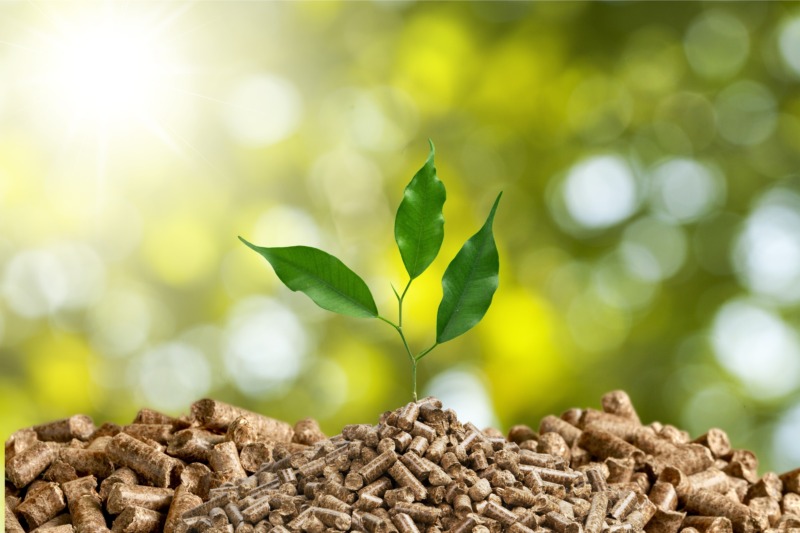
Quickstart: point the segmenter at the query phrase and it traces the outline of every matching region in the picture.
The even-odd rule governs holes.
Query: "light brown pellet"
[[[603,411],[629,420],[633,423],[637,425],[641,424],[640,418],[636,412],[630,398],[626,392],[621,390],[615,390],[602,395],[601,402]]]
[[[179,473],[182,467],[177,460],[151,447],[124,433],[119,433],[110,442],[107,449],[108,456],[116,465],[129,467],[155,486],[160,487],[168,487],[173,483],[177,485]]]
[[[441,510],[435,507],[431,507],[427,505],[418,503],[412,503],[398,502],[391,512],[395,514],[403,513],[409,515],[414,521],[426,524],[432,524],[440,518],[441,514]]]
[[[727,517],[709,516],[695,516],[687,515],[683,520],[682,527],[687,528],[691,527],[703,533],[732,533],[733,529],[731,521]]]
[[[112,527],[113,533],[155,533],[161,530],[163,519],[163,515],[156,511],[139,507],[127,507],[114,521]]]
[[[688,494],[685,507],[687,511],[705,516],[723,516],[730,519],[735,533],[750,533],[753,529],[753,525],[750,518],[750,511],[747,506],[735,502],[721,494],[701,489],[702,490],[693,491]]]
[[[599,533],[602,529],[607,511],[608,505],[608,496],[606,492],[598,492],[593,495],[590,508],[585,520],[585,529],[586,533]]]
[[[370,484],[384,474],[397,460],[397,455],[393,450],[389,450],[376,457],[371,461],[362,467],[359,473],[363,478],[366,484]]]
[[[659,508],[663,510],[675,511],[678,503],[678,497],[674,487],[671,483],[659,482],[654,483],[649,493],[649,499]]]
[[[98,478],[108,478],[114,471],[114,466],[108,457],[105,452],[93,451],[88,449],[72,448],[63,448],[59,450],[59,460],[73,467],[79,475],[92,475]]]
[[[636,493],[631,491],[624,494],[619,498],[610,511],[611,516],[617,520],[623,520],[633,509],[637,503],[637,497]]]
[[[612,434],[607,432],[590,428],[583,431],[578,441],[578,446],[586,450],[593,455],[602,459],[610,457],[623,459],[627,458],[631,458],[637,463],[643,461],[645,455],[644,452],[631,444]]]
[[[570,447],[576,443],[581,433],[580,429],[559,418],[552,415],[548,415],[541,420],[539,428],[539,434],[554,432],[559,434]]]
[[[326,437],[316,420],[311,418],[306,418],[295,423],[294,428],[294,434],[292,442],[308,445],[311,445],[325,439]]]
[[[178,528],[184,513],[204,503],[201,498],[191,492],[187,486],[182,484],[178,486],[174,493],[171,504],[168,511],[164,528],[164,533],[175,533]]]
[[[544,523],[549,527],[558,533],[580,533],[582,529],[581,525],[578,523],[568,519],[560,513],[551,511],[545,515]]]
[[[140,507],[156,511],[164,510],[168,508],[172,502],[174,492],[172,489],[137,485],[129,485],[122,483],[118,483],[112,487],[107,500],[107,509],[110,514],[120,514],[126,507]]]

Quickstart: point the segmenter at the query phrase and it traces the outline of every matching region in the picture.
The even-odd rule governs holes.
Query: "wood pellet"
[[[715,428],[693,440],[681,429],[657,423],[643,425],[627,394],[615,390],[601,398],[601,409],[570,409],[560,416],[545,416],[538,428],[515,425],[505,439],[498,431],[463,423],[435,398],[427,398],[381,415],[378,425],[347,425],[340,434],[327,439],[312,418],[291,425],[210,399],[192,405],[191,416],[177,419],[143,408],[130,426],[104,425],[97,429],[88,417],[80,416],[16,432],[6,444],[6,532],[38,531],[228,533],[270,532],[465,533],[641,533],[800,533],[800,468],[780,475],[769,472],[759,477],[757,459],[750,451],[733,449],[725,432]]]

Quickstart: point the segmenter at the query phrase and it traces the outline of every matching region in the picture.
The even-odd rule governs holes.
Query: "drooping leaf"
[[[437,343],[447,342],[471,329],[483,318],[491,303],[493,295],[498,287],[499,258],[492,230],[493,219],[502,193],[500,192],[485,223],[477,233],[467,240],[445,271],[442,281],[443,295],[437,314]]]
[[[435,146],[430,141],[430,150],[428,158],[423,166],[415,175],[405,189],[403,198],[397,211],[395,223],[395,238],[406,269],[411,279],[418,277],[432,262],[439,252],[444,236],[444,218],[442,212],[443,205],[446,199],[445,185],[438,179],[434,163]]]
[[[264,257],[271,265],[279,278],[291,291],[301,291],[311,298],[321,308],[341,314],[357,317],[373,318],[378,316],[377,308],[368,286],[361,278],[334,256],[316,248],[304,246],[278,247],[263,247],[257,246],[239,237],[242,242]]]

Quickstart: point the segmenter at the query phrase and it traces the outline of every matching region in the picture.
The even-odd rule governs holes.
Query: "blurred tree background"
[[[267,263],[239,243],[237,234],[261,245],[313,244],[334,254],[367,279],[382,313],[395,317],[391,285],[407,281],[393,238],[393,217],[406,183],[426,159],[428,137],[436,143],[438,172],[447,187],[445,243],[437,261],[412,287],[405,309],[409,340],[416,350],[432,342],[442,271],[461,245],[480,226],[498,190],[506,191],[494,225],[501,259],[500,287],[485,319],[470,333],[437,349],[420,366],[421,393],[438,395],[464,419],[505,429],[574,406],[597,406],[602,393],[619,387],[629,391],[643,419],[674,423],[697,435],[713,425],[727,430],[736,446],[756,449],[764,468],[783,470],[800,464],[800,98],[800,9],[797,4],[773,2],[539,2],[5,2],[0,7],[0,431],[5,437],[18,428],[82,412],[102,421],[126,422],[144,405],[178,415],[200,397],[211,396],[291,421],[314,415],[331,434],[347,423],[370,422],[410,398],[410,368],[394,331],[380,322],[332,316],[282,287]]]

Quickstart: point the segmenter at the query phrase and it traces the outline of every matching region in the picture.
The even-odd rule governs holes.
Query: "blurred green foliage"
[[[380,309],[394,309],[391,287],[408,279],[390,236],[402,189],[435,138],[439,174],[449,187],[444,211],[448,235],[441,253],[404,303],[415,324],[434,324],[443,269],[489,209],[497,189],[506,193],[494,227],[501,258],[500,288],[486,317],[471,334],[444,345],[420,368],[421,394],[438,394],[464,418],[506,428],[575,406],[597,406],[601,394],[617,387],[629,391],[643,419],[670,422],[698,434],[713,425],[727,430],[736,446],[756,449],[764,468],[787,469],[800,463],[800,183],[796,177],[800,154],[800,9],[792,3],[474,2],[200,2],[3,2],[0,13],[0,433],[81,412],[103,421],[127,422],[143,406],[181,414],[199,397],[211,396],[291,421],[314,415],[331,434],[347,423],[368,422],[408,399],[408,364],[389,328],[326,314],[284,289],[258,258],[235,240],[238,233],[266,246],[312,244],[344,258],[357,272],[386,272],[367,279]],[[430,345],[435,332],[408,324],[409,343]]]

